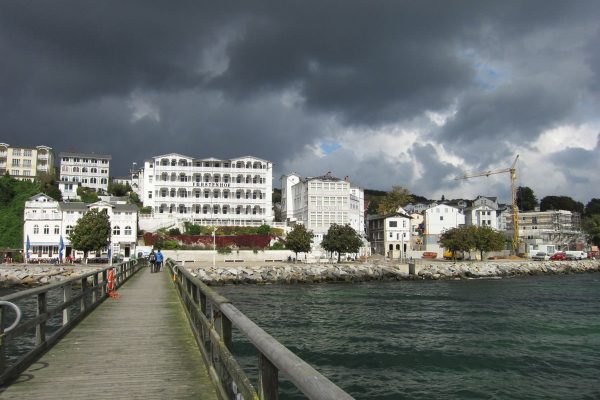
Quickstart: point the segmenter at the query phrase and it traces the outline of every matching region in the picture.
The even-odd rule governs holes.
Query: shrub
[[[231,247],[227,246],[225,247],[219,247],[217,248],[217,252],[220,254],[224,254],[224,255],[233,253]]]
[[[284,243],[278,241],[274,243],[272,244],[274,245],[270,246],[271,251],[272,250],[281,250],[285,249],[285,247]]]
[[[181,233],[179,229],[180,228],[173,228],[168,230],[168,234],[173,236],[177,235],[181,235]]]

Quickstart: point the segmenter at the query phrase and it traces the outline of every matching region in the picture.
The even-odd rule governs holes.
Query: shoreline
[[[0,267],[0,289],[11,289],[21,287],[24,289],[61,281],[70,278],[101,269],[100,266],[87,265],[83,266],[61,265],[45,265],[23,264],[2,264]]]
[[[292,284],[315,283],[332,283],[339,282],[354,283],[370,281],[415,280],[448,280],[497,279],[508,277],[540,275],[552,275],[600,272],[600,260],[585,260],[583,261],[509,261],[463,262],[421,262],[415,265],[413,274],[408,273],[411,268],[406,264],[380,264],[374,263],[313,265],[309,264],[218,266],[184,266],[187,270],[206,284],[212,286],[218,286],[232,284]]]

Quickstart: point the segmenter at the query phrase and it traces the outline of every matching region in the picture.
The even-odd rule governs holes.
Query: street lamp
[[[213,238],[213,268],[215,267],[216,257],[216,233],[217,227],[215,226],[214,225],[212,234]]]

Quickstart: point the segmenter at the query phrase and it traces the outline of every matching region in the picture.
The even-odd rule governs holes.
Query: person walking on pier
[[[157,272],[161,271],[162,267],[163,260],[163,256],[160,250],[159,248],[156,254],[156,272]]]
[[[148,260],[149,260],[151,273],[153,273],[155,272],[156,258],[156,254],[155,256],[154,250],[152,250],[149,255]]]

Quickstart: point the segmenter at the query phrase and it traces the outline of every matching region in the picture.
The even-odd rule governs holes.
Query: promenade
[[[217,399],[216,393],[190,329],[181,304],[166,272],[152,274],[147,268],[132,277],[119,291],[119,299],[108,299],[69,333],[60,342],[22,374],[13,384],[0,392],[0,399],[82,399],[86,398],[105,399]]]

